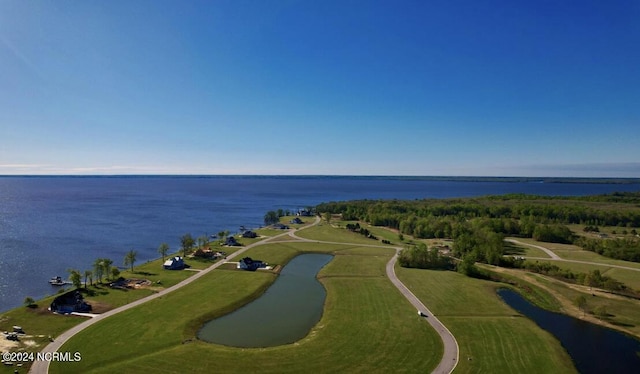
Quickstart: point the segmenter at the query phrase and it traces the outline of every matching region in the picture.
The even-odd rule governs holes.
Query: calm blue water
[[[530,303],[516,292],[506,289],[502,289],[497,292],[508,305],[535,321],[539,326],[554,335],[561,343],[567,351],[579,372],[583,374],[616,373],[637,373],[640,366],[640,341],[619,332],[561,314],[549,312]]]
[[[259,227],[266,211],[279,208],[294,209],[334,200],[394,198],[403,199],[461,197],[520,192],[545,195],[579,195],[598,194],[616,191],[640,191],[639,184],[576,184],[442,181],[367,178],[295,177],[159,177],[0,177],[0,311],[20,305],[26,296],[39,298],[57,291],[46,283],[54,275],[67,276],[66,269],[89,270],[95,258],[108,257],[121,266],[126,252],[134,248],[138,253],[138,263],[158,257],[156,250],[160,243],[167,242],[173,250],[179,249],[179,237],[189,231],[195,237],[227,229],[233,232],[240,226]]]
[[[322,316],[326,292],[323,286],[315,276],[334,256],[326,254],[303,254],[295,257],[285,266],[275,282],[267,290],[262,296],[234,312],[208,322],[198,331],[198,338],[208,342],[237,347],[269,347],[293,343],[305,337],[318,322]]]

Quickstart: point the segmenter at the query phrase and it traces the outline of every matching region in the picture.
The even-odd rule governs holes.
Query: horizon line
[[[245,174],[205,173],[141,173],[139,174],[0,174],[0,177],[348,177],[371,178],[454,178],[458,179],[463,178],[485,178],[508,179],[576,179],[603,180],[636,180],[640,181],[640,177],[628,177],[624,176],[608,177],[578,176],[529,176],[523,175],[517,176],[495,175],[407,175],[385,174]]]

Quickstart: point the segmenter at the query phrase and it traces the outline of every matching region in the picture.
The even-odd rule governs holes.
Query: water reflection
[[[595,373],[630,373],[637,372],[640,367],[640,341],[617,331],[561,314],[550,312],[533,305],[516,292],[506,289],[502,289],[497,292],[503,300],[511,307],[533,320],[542,328],[554,335],[561,343],[567,351],[579,372],[584,374]]]
[[[319,270],[329,262],[333,256],[324,254],[303,254],[292,259],[284,268],[275,282],[261,297],[241,308],[229,314],[206,323],[198,334],[198,338],[209,342],[237,347],[261,347],[274,346],[292,343],[305,337],[313,326],[319,321],[322,315],[326,293],[325,289],[316,277]]]

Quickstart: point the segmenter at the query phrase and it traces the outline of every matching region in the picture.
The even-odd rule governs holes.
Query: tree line
[[[376,226],[385,226],[420,239],[447,238],[455,240],[454,255],[460,259],[468,253],[469,258],[496,265],[508,260],[503,260],[504,250],[502,241],[505,236],[528,237],[539,241],[561,243],[574,243],[609,257],[640,262],[640,239],[627,237],[623,240],[587,239],[575,236],[565,224],[582,223],[591,229],[599,224],[608,224],[616,226],[633,227],[640,225],[640,211],[634,202],[640,198],[640,193],[620,193],[620,194],[589,197],[566,198],[519,195],[490,196],[481,198],[453,199],[436,200],[432,199],[410,201],[394,200],[364,200],[324,203],[317,206],[316,210],[322,213],[341,214],[344,220],[361,220]]]

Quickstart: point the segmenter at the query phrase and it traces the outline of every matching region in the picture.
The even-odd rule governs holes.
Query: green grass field
[[[618,326],[628,333],[636,336],[640,336],[640,300],[635,300],[603,294],[590,292],[585,288],[579,290],[557,280],[542,277],[537,274],[538,281],[553,289],[570,302],[574,300],[581,295],[587,297],[587,309],[593,311],[600,306],[605,307],[609,315],[604,320],[607,322]]]
[[[306,338],[294,344],[262,349],[238,349],[202,342],[195,339],[195,332],[203,322],[234,308],[240,303],[248,301],[247,294],[257,295],[274,277],[272,273],[216,270],[179,291],[108,319],[82,332],[64,346],[62,350],[79,351],[84,355],[81,363],[52,364],[52,373],[73,372],[201,372],[341,372],[428,372],[436,366],[442,354],[442,345],[436,333],[414,313],[413,309],[384,275],[384,265],[394,252],[389,250],[384,253],[374,248],[370,255],[366,253],[369,248],[301,243],[294,244],[285,243],[258,247],[250,250],[255,257],[275,261],[286,261],[294,253],[319,251],[340,253],[321,272],[321,281],[327,289],[327,298],[322,319]],[[367,264],[358,267],[359,262]]]
[[[460,360],[455,373],[547,373],[570,373],[575,371],[569,356],[553,336],[537,327],[534,322],[520,315],[504,303],[496,294],[497,283],[469,278],[455,272],[412,269],[396,268],[398,276],[431,310],[449,329],[457,339],[460,350]]]
[[[587,273],[594,270],[599,270],[604,275],[609,276],[616,280],[621,282],[632,289],[640,291],[640,271],[625,269],[620,269],[605,265],[600,265],[559,261],[528,260],[533,262],[546,263],[557,266],[563,269],[568,269],[576,273]]]
[[[284,235],[285,242],[267,244],[251,248],[244,255],[276,265],[284,265],[298,254],[313,252],[331,253],[335,256],[317,275],[327,291],[324,313],[321,320],[305,338],[293,344],[259,349],[240,349],[202,342],[195,337],[202,323],[232,311],[259,296],[278,276],[271,271],[248,272],[237,270],[231,265],[215,270],[180,290],[100,322],[77,335],[63,346],[62,351],[82,352],[82,362],[53,364],[51,373],[82,372],[109,373],[113,372],[136,373],[141,371],[175,373],[182,372],[272,372],[277,373],[318,372],[381,373],[394,372],[430,372],[438,363],[442,354],[442,344],[436,333],[422,320],[386,277],[385,266],[395,251],[392,247],[351,232],[323,224],[297,232],[299,236],[314,240],[353,243],[344,245],[294,241]],[[455,373],[575,372],[572,362],[557,340],[505,304],[495,293],[500,284],[466,277],[454,272],[397,268],[398,276],[442,321],[456,337],[460,348],[460,360]],[[602,298],[588,300],[592,308],[603,304],[610,313],[610,320],[635,332],[640,324],[640,304],[620,299]],[[47,315],[31,316],[32,311],[16,310],[2,315],[0,327],[15,324],[28,326],[31,319],[39,321],[31,327],[46,330],[47,324],[53,324],[56,334],[81,320]],[[196,272],[163,272],[158,260],[135,268],[133,276],[157,280],[165,287],[176,283]],[[555,265],[585,272],[596,268],[632,287],[640,283],[640,277],[633,271],[602,266],[553,261]],[[574,298],[581,292],[559,282],[530,275],[566,299]],[[578,247],[530,241],[570,256],[585,256]],[[121,305],[140,290],[103,295],[115,305]],[[556,310],[560,306],[550,293],[532,286],[543,303]],[[515,252],[536,253],[534,248],[513,246]],[[204,268],[211,263],[199,262],[193,268]],[[379,238],[392,238],[390,230]]]
[[[316,226],[297,232],[296,235],[300,237],[314,240],[338,242],[344,242],[357,244],[378,245],[384,246],[380,241],[367,238],[357,233],[351,232],[343,228],[335,228],[323,222]]]
[[[505,255],[517,256],[534,257],[548,258],[550,257],[547,253],[540,249],[524,245],[504,241]],[[506,238],[509,239],[514,239],[519,241],[523,241],[519,238]]]

